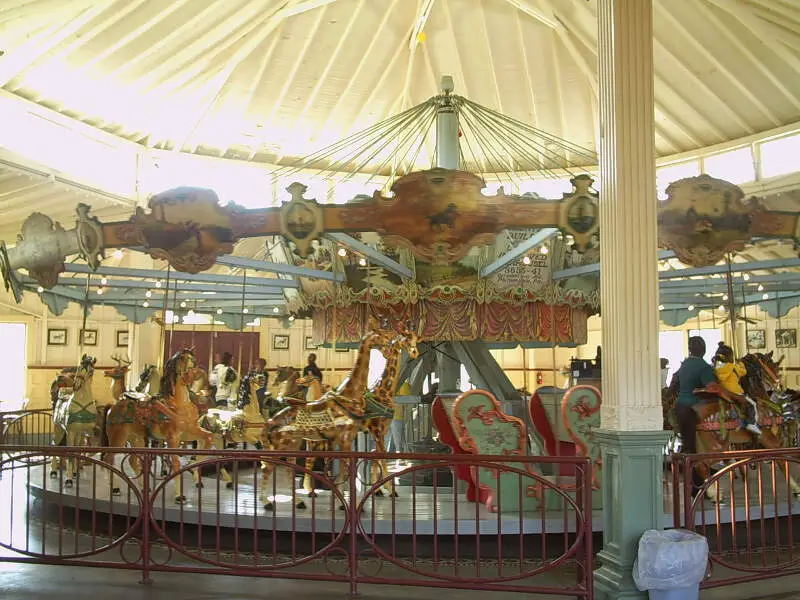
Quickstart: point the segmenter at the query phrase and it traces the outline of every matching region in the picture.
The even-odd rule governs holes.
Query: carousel
[[[590,456],[593,506],[600,510],[603,466],[593,433],[600,425],[602,359],[571,364],[572,386],[518,390],[491,353],[504,348],[569,348],[587,344],[587,320],[600,312],[598,196],[581,164],[597,164],[592,153],[454,94],[451,78],[444,78],[441,91],[425,102],[276,172],[275,180],[357,172],[369,160],[392,181],[390,188],[359,195],[342,205],[306,197],[309,187],[293,181],[280,207],[256,209],[221,204],[213,189],[177,188],[153,196],[126,221],[104,223],[93,217],[89,205],[77,205],[75,227],[64,227],[38,211],[27,219],[15,245],[0,243],[0,266],[6,287],[20,301],[24,293],[37,293],[55,315],[77,301],[86,315],[97,303],[113,307],[135,324],[154,319],[161,325],[161,354],[126,389],[130,360],[117,356],[118,367],[108,373],[115,403],[100,407],[91,396],[95,359],[82,348],[78,366],[61,374],[51,389],[57,446],[192,448],[200,452],[195,466],[167,453],[157,475],[173,490],[158,514],[165,521],[213,519],[224,527],[251,513],[253,528],[302,531],[337,530],[336,505],[345,495],[362,494],[374,533],[460,530],[475,532],[475,522],[457,521],[453,514],[475,512],[482,532],[541,532],[549,509],[558,523],[560,505],[580,492],[570,465],[537,467],[521,460],[510,473],[473,465],[426,469],[436,455]],[[727,259],[726,292],[732,336],[738,335],[737,310],[755,302],[746,296],[737,304],[734,254],[756,238],[797,239],[798,214],[772,211],[728,182],[703,175],[674,182],[658,211],[661,248],[697,274]],[[701,447],[712,451],[743,445],[771,448],[797,444],[797,395],[782,384],[780,365],[769,352],[742,355],[744,392],[758,404],[760,435],[742,428],[741,400],[714,384],[702,392],[709,397],[696,432]],[[328,387],[296,365],[280,366],[266,385],[265,372],[253,367],[259,348],[246,335],[257,319],[312,319],[313,345],[354,349],[355,359],[347,377]],[[123,465],[112,452],[90,459],[108,464],[108,470],[81,469],[81,460],[52,461],[30,493],[80,507],[100,488],[109,514],[126,510],[116,473],[142,473],[135,454]],[[222,332],[238,331],[235,387],[227,407],[215,402],[208,385],[217,349],[212,343],[200,348],[192,332],[174,330],[177,318],[201,315]],[[393,469],[387,460],[366,461],[355,488],[335,490],[347,459],[336,454],[367,446],[384,453],[398,404],[414,420],[430,427],[404,449],[411,462]],[[556,199],[507,192],[503,184],[521,176],[549,174],[570,175],[573,189]],[[153,258],[151,270],[104,267],[104,253],[124,248]],[[311,461],[287,477],[274,458],[304,450],[330,452],[331,460]],[[245,462],[229,461],[204,470],[205,451],[224,451],[240,448]],[[235,245],[246,238],[264,245],[263,259],[234,256]],[[374,350],[386,361],[382,376],[370,386],[368,375]],[[693,313],[720,304],[717,289],[694,301]],[[663,313],[673,320],[692,316],[678,302]],[[457,501],[445,504],[436,500],[439,488],[448,487]],[[672,426],[672,397],[665,391],[665,427]],[[420,154],[430,156],[431,169],[411,171]],[[209,273],[216,264],[238,269],[236,274]],[[787,473],[791,493],[800,495],[800,485]],[[496,182],[482,180],[475,172],[496,173]],[[263,516],[252,516],[254,499]]]

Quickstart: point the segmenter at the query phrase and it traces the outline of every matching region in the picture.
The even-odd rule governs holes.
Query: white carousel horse
[[[55,445],[79,446],[95,433],[97,422],[97,406],[92,394],[91,385],[96,359],[84,354],[73,378],[73,391],[71,395],[59,400],[55,408],[53,418],[55,429]],[[77,461],[70,457],[67,461],[67,478],[64,486],[72,486],[72,479],[77,475]],[[54,457],[51,463],[50,477],[57,477],[60,461]]]

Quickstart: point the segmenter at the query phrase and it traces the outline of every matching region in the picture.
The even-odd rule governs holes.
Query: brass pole
[[[160,350],[158,358],[159,372],[163,374],[164,368],[166,348],[166,316],[169,293],[171,266],[168,264],[165,286],[162,313],[162,321],[161,323],[162,327],[160,339]]]

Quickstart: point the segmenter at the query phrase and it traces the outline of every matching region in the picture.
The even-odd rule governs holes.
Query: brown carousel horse
[[[199,411],[190,398],[190,386],[196,378],[196,363],[193,350],[187,348],[176,352],[166,363],[161,381],[161,397],[126,392],[109,411],[106,428],[110,447],[122,447],[128,444],[134,447],[145,447],[148,438],[164,440],[169,448],[179,448],[183,443],[197,441],[201,449],[211,447],[214,435],[198,425]],[[177,476],[175,483],[175,502],[184,502],[182,478]],[[172,455],[171,460],[173,474],[180,469],[179,457]],[[199,475],[195,472],[194,476],[199,485]],[[139,463],[134,456],[132,462]]]
[[[740,409],[741,399],[724,389],[719,383],[713,383],[703,388],[695,390],[693,394],[704,401],[694,407],[698,415],[697,436],[698,450],[709,452],[725,452],[737,446],[752,446],[765,449],[780,449],[782,445],[778,434],[783,424],[782,409],[776,402],[776,394],[770,395],[770,390],[776,390],[780,387],[779,364],[774,361],[771,352],[767,354],[748,354],[741,359],[747,370],[747,374],[741,380],[742,389],[758,404],[759,423],[762,433],[757,435],[741,427]],[[698,473],[706,480],[710,473],[710,466],[701,462],[696,465]],[[792,494],[800,497],[800,486],[791,475],[787,475]],[[674,397],[670,397],[670,401],[674,402]]]
[[[326,443],[331,447],[337,447],[342,451],[350,451],[356,436],[360,429],[360,423],[351,416],[353,409],[363,405],[369,370],[370,350],[388,344],[397,334],[392,330],[381,328],[372,318],[367,327],[367,332],[362,338],[356,361],[349,375],[339,387],[326,393],[318,401],[302,404],[302,411],[296,406],[290,406],[278,412],[267,424],[262,433],[262,443],[265,448],[274,451],[297,451],[308,441]],[[261,500],[266,511],[273,509],[273,501],[268,497],[269,479],[276,466],[270,462],[264,462],[262,468]],[[348,473],[349,465],[342,460],[342,473]],[[301,499],[296,503],[297,508],[306,508],[305,502]]]

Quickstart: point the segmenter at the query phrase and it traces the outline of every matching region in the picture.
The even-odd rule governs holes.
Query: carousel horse
[[[160,391],[160,377],[157,365],[147,364],[140,375],[138,384],[135,389],[136,392],[143,393],[153,396],[158,395]]]
[[[209,409],[213,403],[213,399],[211,398],[207,371],[199,366],[196,371],[196,378],[192,383],[190,387],[190,397],[193,403],[197,406],[198,410],[201,415],[205,414]]]
[[[695,395],[704,401],[694,407],[698,416],[697,434],[697,443],[699,451],[714,452],[722,452],[730,450],[732,446],[749,445],[765,449],[781,449],[781,442],[776,434],[782,422],[780,408],[776,410],[767,390],[781,386],[776,364],[772,359],[772,353],[746,355],[741,360],[748,371],[741,381],[742,389],[758,404],[759,424],[762,431],[761,435],[756,435],[750,431],[741,427],[740,407],[737,398],[717,383],[712,383],[705,387],[694,391]],[[787,473],[790,488],[793,495],[800,496],[800,486],[791,475]],[[701,462],[696,465],[698,472],[705,480],[711,472],[710,466]],[[710,489],[706,492],[710,495]]]
[[[106,428],[110,447],[130,446],[144,448],[149,437],[165,441],[168,448],[179,448],[182,443],[197,441],[202,449],[208,448],[213,442],[214,434],[198,426],[199,414],[197,408],[190,400],[190,385],[196,378],[196,364],[193,350],[187,348],[176,352],[166,363],[161,381],[161,396],[157,397],[134,393],[126,392],[109,411]],[[177,476],[175,483],[175,501],[181,503],[185,501],[182,478]],[[170,458],[174,474],[180,469],[180,460],[174,455]],[[199,474],[195,471],[192,475],[199,486]],[[139,463],[138,457],[132,457],[132,462]],[[113,493],[119,493],[118,488],[113,488]]]
[[[53,419],[55,434],[55,445],[80,446],[85,439],[95,434],[97,422],[97,407],[92,394],[91,385],[96,359],[84,354],[74,376],[72,394],[65,398],[60,399],[54,411]],[[64,486],[72,487],[72,480],[77,474],[77,466],[75,458],[67,458],[67,478]],[[55,456],[51,463],[50,477],[57,476],[60,461]]]
[[[386,440],[394,413],[394,401],[397,387],[402,353],[404,349],[412,361],[419,357],[417,345],[419,337],[410,328],[402,331],[398,337],[380,349],[386,361],[385,369],[375,387],[365,395],[365,402],[367,413],[375,415],[361,421],[362,425],[362,431],[369,433],[375,441],[375,449],[379,454],[387,451]],[[379,461],[371,461],[372,481],[376,481],[388,474],[388,463],[384,458]],[[392,482],[386,484],[388,494],[394,498],[398,495]],[[375,496],[383,496],[383,489],[378,489]]]
[[[251,371],[243,378],[239,390],[237,407],[235,411],[213,408],[209,408],[206,413],[201,415],[198,422],[199,427],[212,433],[215,437],[215,447],[224,448],[231,443],[242,443],[251,444],[261,449],[261,433],[266,424],[266,420],[259,410],[256,391],[264,385],[264,376]],[[226,482],[226,487],[233,488],[235,483],[226,468],[221,468],[220,473]]]
[[[77,367],[68,367],[61,370],[51,385],[50,390],[51,404],[54,411],[59,400],[71,395],[74,381],[74,377],[77,370]]]
[[[387,329],[381,329],[372,318],[367,327],[367,333],[362,337],[356,361],[349,375],[337,390],[327,392],[317,401],[302,405],[308,410],[300,412],[296,406],[290,406],[279,411],[267,424],[262,433],[262,445],[270,451],[298,451],[307,440],[326,443],[343,451],[350,451],[360,427],[359,423],[348,415],[351,407],[357,407],[364,403],[363,397],[366,389],[369,369],[370,350],[388,344],[396,333]],[[267,494],[269,479],[276,465],[265,461],[262,465],[261,499],[266,510],[271,510],[274,506]],[[348,461],[342,461],[342,473],[347,473],[349,469]],[[300,509],[307,507],[301,498],[296,505]],[[297,416],[309,415],[309,420],[296,420]]]

